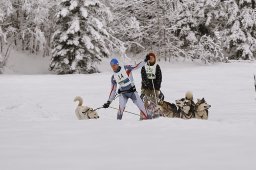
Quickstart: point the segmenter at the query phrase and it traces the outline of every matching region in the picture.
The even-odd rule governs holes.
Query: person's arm
[[[111,78],[111,83],[112,85],[111,90],[108,101],[104,104],[103,105],[102,107],[105,108],[109,108],[109,107],[111,103],[115,98],[116,94],[117,84],[114,78],[114,74]]]
[[[145,67],[143,66],[141,70],[142,86],[145,87],[149,86],[148,85],[147,83],[148,81],[148,80]]]
[[[160,90],[162,81],[162,74],[161,69],[159,65],[157,65],[156,68],[156,75],[155,88],[156,90]]]
[[[129,72],[140,69],[141,68],[149,61],[150,57],[147,55],[144,61],[142,61],[136,65],[134,66],[130,65],[126,65],[125,68],[128,72],[129,75]]]
[[[143,61],[139,63],[138,64],[133,66],[131,65],[127,65],[126,64],[125,69],[130,72],[136,70],[137,70],[143,67],[143,66],[147,63]]]
[[[111,83],[112,85],[111,90],[108,101],[112,102],[115,98],[116,94],[117,84],[114,78],[114,74],[111,78]]]

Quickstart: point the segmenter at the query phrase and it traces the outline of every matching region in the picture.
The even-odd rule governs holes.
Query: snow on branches
[[[52,53],[53,55],[50,67],[50,69],[60,74],[77,73],[93,73],[98,71],[96,65],[103,57],[109,57],[111,53],[114,48],[122,49],[121,43],[116,38],[111,35],[107,29],[107,24],[112,20],[112,16],[109,8],[99,1],[95,0],[92,1],[88,0],[65,0],[61,2],[62,10],[61,8],[57,15],[58,19],[57,20],[58,28],[53,37],[53,45],[54,47]]]

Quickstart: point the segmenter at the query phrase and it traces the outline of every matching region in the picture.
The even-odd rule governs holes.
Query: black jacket
[[[148,89],[153,90],[153,87],[152,80],[147,78],[146,69],[145,71],[145,66],[143,66],[141,70],[142,84],[142,89]],[[157,63],[156,68],[156,79],[153,80],[154,86],[155,86],[155,90],[160,90],[162,81],[162,75],[161,70],[159,65]]]

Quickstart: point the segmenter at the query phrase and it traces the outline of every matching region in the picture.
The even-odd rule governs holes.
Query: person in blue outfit
[[[119,95],[120,93],[119,102],[119,109],[117,115],[117,119],[120,120],[122,119],[123,113],[125,109],[128,99],[131,99],[135,105],[139,108],[140,112],[140,119],[142,120],[150,118],[150,116],[148,115],[143,102],[138,93],[134,84],[132,73],[135,70],[137,70],[142,67],[148,62],[149,58],[150,57],[146,57],[146,59],[135,66],[128,65],[122,66],[120,66],[118,60],[115,58],[110,61],[110,64],[114,73],[111,78],[111,82],[112,86],[108,101],[103,105],[103,108],[108,108],[113,100],[114,100],[116,96],[116,92],[117,90]],[[118,91],[117,89],[118,86]]]

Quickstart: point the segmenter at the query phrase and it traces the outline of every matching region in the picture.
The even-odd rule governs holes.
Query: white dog
[[[78,102],[77,101],[79,102],[77,107],[75,111],[75,113],[78,119],[81,120],[94,119],[98,119],[99,117],[96,111],[95,112],[92,108],[85,106],[83,106],[83,99],[81,97],[77,96],[76,98],[75,96],[74,102]]]

